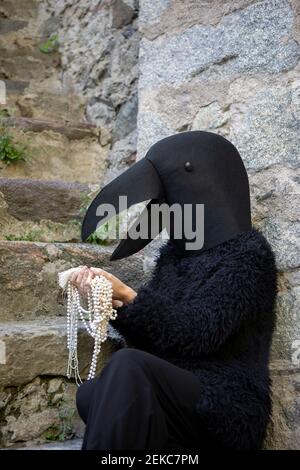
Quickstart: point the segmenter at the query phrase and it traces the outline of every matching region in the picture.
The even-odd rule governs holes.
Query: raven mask
[[[115,212],[119,213],[119,196],[127,196],[127,206],[150,200],[137,221],[129,228],[126,238],[123,238],[111,256],[111,260],[125,258],[142,249],[165,228],[171,240],[183,255],[191,250],[195,251],[195,248],[187,249],[187,243],[192,241],[185,236],[184,217],[177,225],[172,213],[166,220],[166,214],[154,223],[152,210],[154,205],[172,208],[174,204],[181,207],[189,207],[191,230],[197,232],[197,224],[202,223],[203,241],[201,247],[196,249],[197,252],[206,250],[251,229],[251,214],[248,177],[242,160],[235,146],[222,136],[209,132],[195,130],[178,133],[162,139],[151,146],[145,156],[104,187],[93,200],[88,208],[82,224],[82,242],[108,219],[104,214],[98,215],[100,206],[110,204],[115,208]],[[130,237],[132,230],[136,231],[146,220],[149,228],[156,226],[147,237]],[[199,222],[196,208],[200,204],[203,208],[203,219]],[[176,236],[175,230],[178,226],[182,228],[180,237]]]

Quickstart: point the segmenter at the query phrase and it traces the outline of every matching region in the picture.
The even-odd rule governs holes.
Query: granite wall
[[[142,157],[152,143],[175,132],[197,129],[208,130],[225,136],[237,146],[245,163],[250,178],[253,223],[263,231],[275,250],[280,276],[277,331],[274,337],[272,367],[274,379],[274,421],[271,425],[267,446],[278,448],[300,448],[300,399],[299,395],[300,377],[300,315],[299,304],[300,264],[299,241],[300,228],[299,219],[300,95],[300,5],[299,1],[275,0],[256,1],[246,0],[181,1],[177,0],[142,0],[140,4],[139,25],[141,38],[139,59],[140,73],[138,88],[139,107],[138,120],[138,157]]]
[[[300,448],[300,388],[299,233],[300,75],[300,4],[298,0],[141,0],[138,6],[135,0],[115,0],[66,2],[61,0],[48,0],[49,28],[60,29],[63,78],[66,87],[74,87],[88,99],[87,116],[93,123],[108,129],[108,139],[111,144],[106,182],[138,158],[142,158],[152,143],[173,133],[193,129],[211,130],[228,138],[237,146],[245,163],[250,178],[253,223],[263,231],[275,250],[279,272],[278,322],[273,344],[272,367],[274,383],[274,416],[266,446],[270,448]],[[151,245],[145,250],[146,268],[154,255]]]

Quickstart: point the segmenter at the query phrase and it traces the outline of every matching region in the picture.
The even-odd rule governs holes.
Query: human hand
[[[91,287],[91,282],[94,277],[98,275],[102,275],[108,279],[111,282],[113,291],[113,307],[120,307],[124,304],[127,304],[131,302],[137,294],[135,291],[128,286],[115,276],[99,268],[88,268],[87,266],[83,266],[81,270],[75,273],[71,276],[70,280],[77,288],[80,294],[84,297],[86,297]]]
[[[113,290],[113,301],[119,303],[117,306],[121,306],[121,305],[130,303],[134,299],[137,294],[134,290],[124,283],[118,278],[110,273],[102,269],[98,268],[91,267],[90,270],[94,276],[98,275],[102,275],[111,282]]]

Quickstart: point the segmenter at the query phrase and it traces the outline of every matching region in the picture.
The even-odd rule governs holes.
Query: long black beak
[[[111,256],[111,260],[121,259],[131,255],[137,252],[149,243],[159,232],[155,235],[146,239],[142,238],[134,239],[130,238],[131,228],[137,228],[146,218],[151,226],[150,213],[150,208],[154,201],[160,203],[164,201],[163,188],[158,174],[152,163],[148,159],[144,157],[107,185],[100,191],[91,203],[86,212],[82,225],[81,235],[82,241],[86,241],[89,236],[105,222],[107,222],[107,205],[113,206],[116,215],[123,209],[120,206],[120,196],[127,196],[127,207],[151,199],[137,221],[130,228],[126,236],[119,244]],[[160,225],[159,229],[160,231],[164,228]]]

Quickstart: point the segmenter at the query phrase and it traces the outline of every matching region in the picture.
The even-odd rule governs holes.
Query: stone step
[[[7,85],[6,96],[6,103],[5,108],[9,110],[10,115],[14,117],[19,117],[32,118],[41,121],[41,120],[57,122],[67,122],[72,120],[75,115],[80,122],[84,122],[85,118],[85,99],[80,96],[58,90],[54,88],[53,93],[48,87],[46,91],[41,89],[31,84],[29,88],[29,82],[22,82],[4,81]]]
[[[28,55],[26,49],[21,53],[26,55],[11,55],[8,57],[0,57],[0,79],[19,80],[23,80],[27,81],[32,80],[39,81],[47,79],[53,74],[55,69],[59,64],[59,56],[57,53],[51,54],[34,53],[33,55]]]
[[[93,194],[91,185],[76,183],[68,183],[61,181],[54,181],[0,178],[0,240],[21,240],[51,242],[56,241],[71,241],[76,242],[80,241],[80,223],[84,215],[89,199],[89,194]]]
[[[60,56],[58,48],[54,48],[50,53],[43,53],[43,46],[49,38],[49,36],[40,31],[40,26],[32,22],[2,18],[0,21],[0,78],[4,78],[14,80],[31,80],[40,81],[58,73],[58,68],[60,64]]]
[[[0,313],[0,321],[9,320],[36,319],[40,316],[65,315],[65,306],[62,293],[57,284],[57,272],[80,265],[85,265],[99,267],[112,273],[136,290],[144,278],[142,251],[126,259],[111,262],[109,258],[115,246],[105,246],[83,243],[54,243],[50,244],[44,243],[8,241],[0,241],[0,296],[1,300]]]
[[[28,26],[28,21],[20,20],[4,19],[0,18],[0,35],[5,34],[12,32],[18,31],[23,29]]]
[[[81,450],[82,443],[82,439],[71,439],[62,442],[58,442],[48,443],[32,446],[16,447],[11,450],[48,450],[46,451],[53,450]],[[1,450],[7,450],[5,449],[0,449]]]
[[[84,119],[84,106],[81,99],[72,93],[68,96],[64,96],[65,88],[63,91],[59,75],[60,56],[57,50],[47,54],[40,51],[41,47],[49,37],[46,31],[44,36],[39,25],[34,25],[25,21],[4,19],[0,19],[0,77],[7,85],[7,98],[6,107],[10,115],[40,118],[52,118],[53,120],[70,118],[75,115],[80,119]],[[31,86],[28,96],[21,98],[19,94],[24,89],[24,85]]]
[[[0,17],[12,20],[17,19],[24,20],[28,20],[36,16],[39,4],[39,0],[1,0],[0,7]]]
[[[12,94],[22,94],[29,85],[29,82],[23,80],[17,81],[19,80],[12,80],[4,79],[3,81],[5,85],[6,93],[7,95]]]
[[[66,136],[70,140],[80,140],[89,137],[98,137],[100,140],[100,129],[89,123],[81,122],[61,122],[53,120],[39,119],[20,117],[15,118],[13,117],[2,118],[2,125],[8,128],[19,128],[25,131],[36,133],[39,133],[45,131],[51,131]]]
[[[22,64],[26,71],[28,70],[27,62],[33,59],[40,61],[41,65],[46,65],[55,69],[56,69],[59,64],[59,56],[58,47],[55,46],[50,52],[43,52],[45,45],[49,39],[49,36],[44,35],[26,22],[10,20],[0,20],[0,53],[1,59],[12,59],[12,62],[23,60]],[[54,69],[50,72],[56,73]]]
[[[10,135],[16,147],[25,147],[24,154],[26,161],[21,160],[9,165],[1,164],[0,177],[11,178],[22,178],[56,180],[85,183],[101,183],[106,166],[108,145],[100,145],[100,130],[87,123],[58,122],[25,118],[2,118],[3,131]]]
[[[16,219],[21,220],[39,221],[43,219],[65,223],[71,220],[80,220],[82,217],[80,210],[89,193],[92,191],[92,186],[87,184],[73,183],[68,183],[61,181],[33,180],[23,179],[12,179],[0,178],[0,190],[4,195],[5,200],[8,205],[8,213]]]
[[[48,376],[59,376],[66,377],[68,356],[66,316],[62,318],[56,317],[49,318],[41,317],[37,320],[13,322],[0,322],[0,387],[13,386],[20,386],[31,382],[35,377]],[[84,328],[80,321],[79,324],[78,355],[81,378],[86,378],[89,370],[93,349],[93,341]],[[98,362],[98,371],[101,369],[112,352],[124,344],[122,337],[109,324],[109,336],[102,346]]]
[[[1,409],[0,424],[1,428],[0,447],[31,445],[57,440],[65,440],[75,436],[82,436],[84,426],[76,410],[76,396],[77,386],[73,377],[68,379],[66,375],[68,357],[66,327],[66,318],[43,318],[34,321],[18,322],[0,322],[0,397]],[[93,350],[93,340],[86,332],[81,324],[79,324],[78,349],[78,357],[80,374],[83,381],[87,378]],[[125,345],[124,340],[111,325],[109,325],[108,338],[102,345],[101,351],[98,357],[97,374],[99,374],[113,352]]]
[[[1,58],[6,58],[18,56],[23,56],[26,60],[26,55],[39,57],[43,58],[41,54],[44,54],[40,51],[39,44],[43,44],[45,40],[34,21],[12,19],[0,17],[0,46]]]

